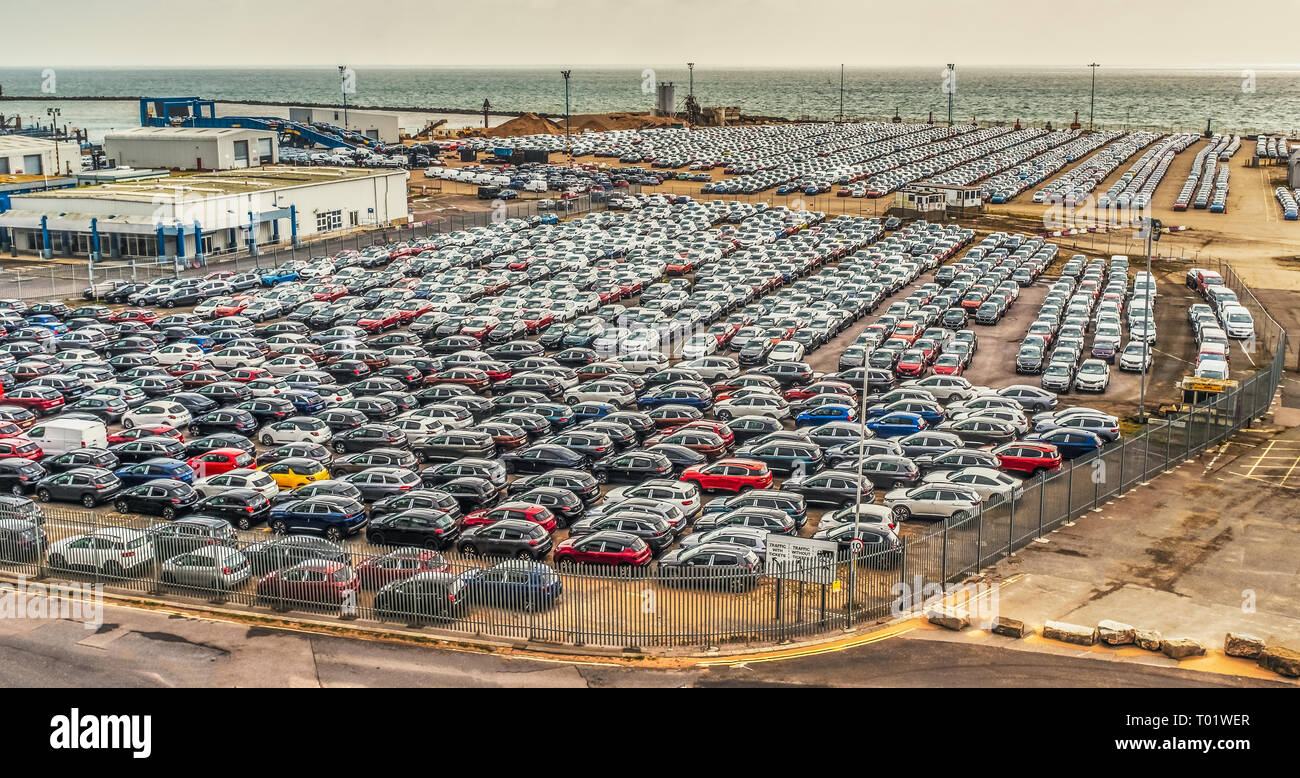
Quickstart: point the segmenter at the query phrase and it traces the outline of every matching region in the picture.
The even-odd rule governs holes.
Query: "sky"
[[[535,65],[658,65],[692,60],[705,67],[848,65],[862,67],[917,66],[952,60],[966,66],[1074,66],[1096,60],[1108,67],[1300,67],[1300,58],[1265,27],[1250,22],[1253,8],[1270,15],[1280,7],[1270,2],[1249,4],[1228,23],[1214,23],[1228,8],[1221,0],[1087,0],[1081,3],[1014,0],[650,0],[327,0],[291,3],[244,0],[65,0],[53,4],[5,0],[0,12],[4,28],[55,30],[58,34],[6,35],[0,66],[58,67],[117,66],[323,66],[345,61],[358,66],[431,66],[481,68]]]

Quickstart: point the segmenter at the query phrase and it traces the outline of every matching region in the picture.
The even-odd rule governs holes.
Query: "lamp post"
[[[344,116],[344,130],[349,129],[349,125],[347,103],[347,77],[346,73],[347,69],[347,65],[339,65],[338,69],[340,77],[340,85],[343,102]]]
[[[571,70],[564,70],[560,72],[564,79],[565,85],[565,121],[566,153],[569,158],[569,163],[572,167],[572,156],[570,134],[570,82]]]
[[[55,107],[47,108],[47,113],[50,117],[51,123],[51,129],[55,147],[56,157],[56,163],[55,176],[59,175],[62,168],[61,163],[57,129],[58,118],[62,109]]]
[[[1144,315],[1143,350],[1144,357],[1140,388],[1140,422],[1146,424],[1145,393],[1146,376],[1149,369],[1149,351],[1152,299],[1148,298],[1145,302]],[[1146,252],[1146,267],[1147,279],[1152,278],[1151,271],[1152,244],[1159,241],[1158,235],[1163,226],[1162,222],[1158,219],[1148,218],[1146,222],[1147,239]]]
[[[949,81],[948,82],[948,126],[953,127],[953,97],[956,89],[955,76],[955,63],[947,63]]]
[[[1095,80],[1096,70],[1099,66],[1099,63],[1093,62],[1088,65],[1092,71],[1091,82],[1090,107],[1090,118],[1089,127],[1090,133],[1094,128],[1095,94]]]

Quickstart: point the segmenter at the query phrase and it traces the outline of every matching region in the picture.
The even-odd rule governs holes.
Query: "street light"
[[[561,73],[565,82],[565,117],[566,153],[569,157],[569,164],[572,165],[572,157],[570,135],[570,95],[569,86],[571,70],[563,70]]]
[[[339,65],[338,68],[340,76],[340,84],[343,101],[344,117],[344,130],[349,129],[347,102],[347,77],[346,73],[347,69],[347,65]]]
[[[1140,423],[1146,424],[1145,393],[1146,376],[1149,369],[1149,350],[1151,319],[1152,299],[1147,299],[1144,311],[1143,352],[1144,358],[1140,389]],[[1152,243],[1159,241],[1159,234],[1163,227],[1162,223],[1159,219],[1147,218],[1146,223],[1147,240],[1146,253],[1146,270],[1148,282],[1152,277],[1151,270]]]
[[[61,163],[57,129],[58,118],[62,109],[55,107],[47,108],[47,114],[51,119],[51,128],[54,141],[56,156],[56,165],[55,176],[59,175],[62,167]]]
[[[1096,70],[1100,65],[1095,62],[1088,64],[1092,72],[1091,83],[1090,108],[1090,120],[1089,127],[1090,133],[1094,128],[1095,92],[1095,82]]]

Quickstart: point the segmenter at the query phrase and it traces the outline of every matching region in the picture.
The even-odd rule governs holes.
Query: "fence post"
[[[1074,460],[1070,460],[1070,466],[1068,470],[1067,481],[1067,503],[1064,524],[1069,525],[1072,521],[1073,512],[1072,507],[1073,476]]]
[[[1043,516],[1045,509],[1045,495],[1047,480],[1046,474],[1044,471],[1039,482],[1040,502],[1038,514],[1038,522],[1037,537],[1041,538],[1043,534]]]
[[[940,584],[946,584],[948,579],[947,572],[948,544],[949,519],[945,519],[943,525],[941,563],[941,573]]]
[[[1196,410],[1196,394],[1193,392],[1192,408],[1185,417],[1184,424],[1184,429],[1186,445],[1185,450],[1185,462],[1190,462],[1191,451],[1192,445],[1191,441],[1192,437],[1192,425]]]
[[[982,510],[978,515],[977,534],[977,550],[975,571],[978,572],[982,567],[982,544],[983,522]]]
[[[1013,546],[1014,543],[1014,520],[1016,500],[1013,490],[1009,499],[1009,531],[1010,541]]]
[[[1124,476],[1126,453],[1129,443],[1126,439],[1119,448],[1120,452],[1120,459],[1119,486],[1115,493],[1116,496],[1124,493]]]

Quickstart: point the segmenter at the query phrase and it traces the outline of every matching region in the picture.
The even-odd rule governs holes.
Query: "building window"
[[[10,173],[10,163],[8,157],[0,157],[0,175],[6,175]]]
[[[259,164],[266,165],[274,163],[273,150],[273,141],[271,137],[258,139],[258,144]]]
[[[359,211],[351,211],[349,215],[349,222],[351,227],[355,227],[359,226]]]
[[[29,175],[39,175],[43,173],[42,158],[38,153],[34,155],[25,155],[24,158],[22,173]]]
[[[342,229],[343,225],[341,209],[336,211],[323,212],[317,213],[317,221],[316,232],[327,232]]]

